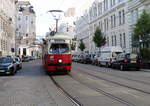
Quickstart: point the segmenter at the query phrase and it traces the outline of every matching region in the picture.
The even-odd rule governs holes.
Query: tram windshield
[[[52,44],[49,50],[49,53],[59,54],[64,53],[68,53],[69,51],[69,45],[67,44]]]

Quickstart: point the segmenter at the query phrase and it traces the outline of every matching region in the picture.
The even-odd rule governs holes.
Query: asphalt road
[[[41,65],[41,63],[38,59],[38,61],[32,61],[27,63],[23,63],[23,69],[15,75],[13,76],[0,76],[0,106],[73,106],[71,102],[62,94],[60,93],[54,84],[53,84],[48,75],[45,74]]]
[[[51,75],[54,79],[67,93],[79,102],[84,106],[150,106],[150,72],[136,71],[121,71],[108,68],[99,67],[86,64],[73,63],[73,67],[72,72],[68,75]],[[27,63],[23,63],[23,69],[19,71],[16,75],[12,76],[0,76],[0,106],[77,106],[61,92],[56,86],[48,75],[44,72],[40,59],[35,61],[31,61]]]

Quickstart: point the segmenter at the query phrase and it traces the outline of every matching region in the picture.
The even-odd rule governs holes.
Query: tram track
[[[71,96],[66,90],[62,88],[60,84],[58,83],[57,82],[51,75],[50,78],[55,85],[59,90],[59,91],[65,95],[74,105],[75,103],[75,106],[83,106],[83,104],[77,100],[77,99]]]
[[[89,74],[91,73],[85,72],[85,71],[78,68],[78,70],[81,70],[79,71],[90,76],[92,76],[98,79],[112,83],[120,86],[134,90],[138,91],[145,94],[150,94],[150,92],[144,91],[144,90],[133,87],[120,83],[114,81],[101,77],[97,75]],[[87,70],[87,69],[86,68],[86,70]]]
[[[82,82],[77,79],[76,79],[70,74],[67,75],[69,76],[74,80],[83,85],[99,93],[111,99],[123,104],[127,106],[137,106],[135,105],[134,104],[127,101],[121,98],[114,95],[99,88],[95,88],[91,87],[86,84]],[[75,98],[73,97],[66,91],[65,90],[62,86],[58,83],[57,82],[51,75],[50,77],[51,79],[56,86],[60,91],[61,92],[70,100],[71,100],[72,103],[76,105],[74,106],[85,106]]]
[[[93,69],[91,70],[94,71],[102,73],[110,76],[114,76],[120,78],[127,80],[133,81],[147,85],[150,85],[150,83],[148,82],[138,80],[129,78],[122,76],[118,75],[114,74],[116,75],[102,71],[97,70]],[[86,68],[87,70],[87,67],[83,67]],[[146,72],[148,72],[147,70]],[[144,72],[145,72],[145,71],[144,70]],[[150,72],[149,71],[149,73],[150,73]]]
[[[99,88],[90,87],[90,86],[82,82],[75,78],[70,74],[69,75],[70,77],[76,81],[84,85],[89,88],[94,90],[94,91],[98,92],[111,99],[119,102],[125,105],[130,106],[137,106],[135,105],[134,104],[127,101],[121,98],[114,95],[109,92],[107,92]]]

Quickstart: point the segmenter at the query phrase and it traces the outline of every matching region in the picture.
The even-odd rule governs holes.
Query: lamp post
[[[140,55],[141,57],[141,52],[142,46],[141,48],[142,44],[142,40],[140,38],[139,43],[139,48]]]

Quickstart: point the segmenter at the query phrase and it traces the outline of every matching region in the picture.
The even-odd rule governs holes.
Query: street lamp
[[[61,14],[59,14],[64,12],[61,10],[50,10],[47,12],[50,12],[55,20],[56,20],[56,34],[58,31],[58,22],[60,19]]]

